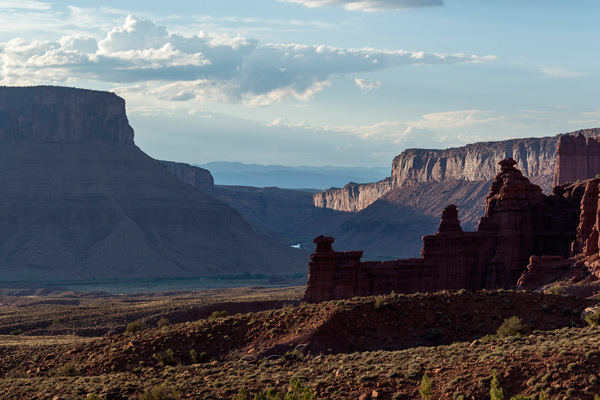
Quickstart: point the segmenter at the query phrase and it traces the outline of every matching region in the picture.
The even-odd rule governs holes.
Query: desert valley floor
[[[301,302],[305,287],[274,288],[250,287],[244,288],[146,294],[113,295],[99,292],[78,293],[25,290],[4,290],[0,299],[0,398],[29,399],[233,399],[274,398],[278,392],[281,398],[360,399],[488,399],[495,370],[506,399],[518,395],[554,399],[594,399],[599,392],[600,328],[587,325],[580,317],[582,310],[599,302],[562,293],[556,288],[549,293],[521,291],[449,291],[410,295],[396,294],[311,304]],[[432,396],[420,395],[424,375],[429,378]],[[516,316],[523,322],[516,327],[506,322]]]

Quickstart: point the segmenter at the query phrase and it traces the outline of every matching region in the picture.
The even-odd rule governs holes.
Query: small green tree
[[[136,321],[136,322],[129,323],[126,328],[126,334],[133,334],[136,332],[141,330],[142,328],[141,323]]]
[[[241,389],[240,387],[238,394],[235,396],[234,396],[232,400],[248,400],[248,396],[246,390],[242,387]]]
[[[422,398],[425,399],[429,399],[431,398],[433,394],[432,392],[432,388],[430,380],[426,374],[424,374],[422,378],[421,384],[419,392]]]
[[[495,369],[492,373],[492,376],[490,392],[490,400],[504,400],[504,397],[503,390],[500,386],[500,383],[497,377],[497,372]]]
[[[523,324],[520,318],[515,316],[505,319],[497,331],[497,337],[504,338],[512,336],[522,336],[528,334],[531,329],[529,325]]]

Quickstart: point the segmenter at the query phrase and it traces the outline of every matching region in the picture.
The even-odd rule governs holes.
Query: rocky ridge
[[[591,137],[600,135],[600,128],[581,130],[551,137],[516,139],[492,142],[483,142],[442,150],[420,149],[407,149],[395,158],[392,164],[391,177],[375,183],[361,184],[350,183],[341,189],[335,188],[316,194],[313,198],[313,202],[316,207],[333,209],[338,211],[351,212],[361,211],[377,200],[393,190],[405,188],[421,183],[432,182],[447,182],[455,180],[463,180],[471,182],[492,180],[495,175],[495,164],[499,159],[512,158],[519,164],[522,171],[533,182],[541,187],[545,193],[550,193],[553,186],[557,146],[561,137],[580,135]],[[589,179],[592,175],[578,179]]]
[[[501,170],[492,183],[486,201],[486,208],[476,232],[464,232],[460,226],[456,205],[447,206],[442,215],[442,221],[436,234],[423,237],[422,257],[418,258],[380,262],[374,261],[360,261],[363,251],[337,252],[332,249],[333,238],[321,236],[316,238],[317,249],[311,256],[309,267],[309,279],[305,296],[306,301],[313,302],[387,293],[393,291],[407,293],[466,288],[471,290],[505,288],[514,286],[528,264],[531,255],[540,254],[568,256],[573,241],[576,237],[582,191],[573,186],[557,188],[551,196],[545,196],[539,186],[533,184],[515,167],[516,161],[511,158],[500,161]]]

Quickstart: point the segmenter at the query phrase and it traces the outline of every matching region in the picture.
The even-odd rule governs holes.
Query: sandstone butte
[[[456,206],[450,205],[444,209],[438,232],[434,235],[424,236],[421,258],[386,261],[361,261],[362,251],[337,252],[332,249],[333,238],[321,236],[313,240],[317,245],[316,251],[310,256],[309,277],[304,299],[309,302],[314,302],[396,292],[430,292],[445,289],[494,289],[514,287],[530,262],[530,257],[535,254],[551,256],[552,261],[567,258],[571,255],[572,247],[589,247],[597,257],[598,246],[585,243],[573,244],[579,236],[598,237],[598,229],[590,228],[590,221],[584,222],[580,204],[587,204],[586,213],[597,217],[598,180],[588,184],[589,189],[581,184],[572,184],[556,187],[550,196],[544,195],[540,187],[531,183],[515,166],[517,161],[509,158],[499,162],[501,169],[492,183],[486,201],[485,215],[481,219],[475,232],[464,232],[460,225]],[[536,271],[546,266],[530,266],[531,270]]]
[[[134,132],[127,119],[124,100],[113,93],[58,87],[0,87],[0,262],[0,278],[1,282],[80,280],[100,278],[184,277],[224,274],[298,272],[305,270],[301,253],[256,234],[238,212],[220,201],[175,178],[164,165],[145,154],[134,144]],[[190,181],[203,179],[200,173],[187,176]],[[176,163],[168,168],[178,169]]]
[[[522,172],[549,194],[555,185],[579,179],[588,179],[594,177],[596,172],[590,175],[586,166],[587,155],[581,159],[582,151],[590,152],[590,159],[599,158],[600,151],[586,146],[586,137],[600,136],[600,128],[592,128],[551,137],[516,139],[493,142],[486,142],[471,144],[461,147],[442,150],[420,149],[408,149],[404,151],[393,160],[390,177],[378,182],[362,184],[350,183],[342,188],[333,188],[314,195],[313,200],[315,207],[347,212],[361,211],[390,192],[423,183],[438,183],[459,180],[471,182],[492,180],[496,173],[495,162],[505,158],[513,158],[521,167]],[[576,169],[573,173],[564,168],[564,177],[555,182],[555,161],[560,162],[556,152],[568,158],[567,163]],[[567,142],[573,139],[582,149],[574,149],[569,155],[568,150],[557,148],[557,144],[562,138]],[[579,165],[575,167],[573,162],[576,158]],[[588,170],[594,171],[595,165]]]

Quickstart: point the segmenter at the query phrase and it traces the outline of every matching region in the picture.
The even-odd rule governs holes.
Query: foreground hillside
[[[582,310],[598,301],[559,295],[515,291],[443,292],[433,294],[393,295],[307,305],[299,301],[303,288],[273,289],[248,288],[236,290],[123,296],[67,294],[21,297],[5,292],[0,310],[0,347],[0,398],[38,399],[99,397],[105,399],[141,398],[144,393],[178,394],[182,398],[233,399],[243,387],[249,398],[270,388],[283,394],[289,390],[309,390],[324,399],[418,399],[424,374],[431,380],[432,399],[453,398],[488,399],[492,374],[496,371],[506,398],[518,394],[538,396],[543,390],[550,399],[568,398],[591,399],[599,392],[598,377],[600,336],[598,328],[585,326],[579,317]],[[490,338],[506,320],[516,315],[525,323],[521,337]]]

